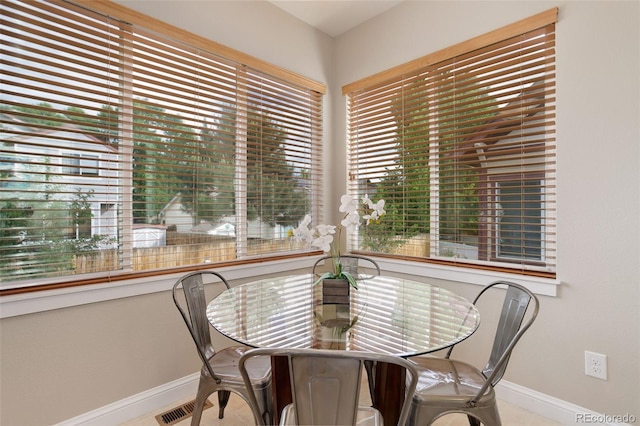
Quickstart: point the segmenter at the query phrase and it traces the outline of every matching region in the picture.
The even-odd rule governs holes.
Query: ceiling
[[[332,37],[336,37],[368,20],[402,2],[402,0],[267,0],[286,12],[307,23]]]

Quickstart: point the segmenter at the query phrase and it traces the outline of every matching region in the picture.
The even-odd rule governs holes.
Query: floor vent
[[[160,426],[168,426],[173,425],[191,416],[195,407],[195,400],[185,403],[178,407],[169,410],[155,417]],[[204,406],[203,410],[211,407],[214,405],[208,400],[206,400]]]

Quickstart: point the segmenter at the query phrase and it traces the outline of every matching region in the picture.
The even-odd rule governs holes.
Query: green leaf
[[[357,290],[358,288],[357,280],[356,279],[353,275],[348,272],[343,271],[342,273],[341,271],[341,277],[347,280],[352,287]]]
[[[314,283],[313,285],[315,285],[321,282],[325,279],[332,279],[339,278],[334,274],[330,272],[326,272],[320,276]]]

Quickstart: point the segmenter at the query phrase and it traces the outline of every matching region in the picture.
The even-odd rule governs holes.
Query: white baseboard
[[[156,411],[172,403],[191,397],[195,397],[199,378],[199,372],[140,393],[65,421],[56,426],[102,426],[106,424],[119,424]],[[622,425],[627,423],[615,423],[615,420],[573,404],[507,381],[502,380],[495,389],[499,399],[526,410],[545,417],[563,425],[580,424]]]
[[[140,393],[59,423],[57,426],[93,426],[116,425],[159,410],[163,407],[173,403],[196,395],[200,372],[193,374]]]
[[[496,396],[501,400],[564,425],[585,424],[610,425],[625,425],[630,424],[612,416],[606,416],[568,402],[504,380],[501,380],[496,387]],[[635,422],[635,419],[630,419],[631,422]]]

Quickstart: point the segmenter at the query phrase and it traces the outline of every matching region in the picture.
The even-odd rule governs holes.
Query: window
[[[544,203],[544,182],[541,178],[513,176],[496,177],[492,186],[492,199],[494,211],[490,217],[495,217],[493,227],[495,234],[490,240],[494,241],[495,246],[491,251],[497,260],[508,261],[526,261],[532,263],[541,263],[546,258],[544,247],[545,236],[541,234],[544,228],[542,212]],[[479,241],[479,247],[486,246],[488,238],[483,241]]]
[[[80,3],[53,1],[31,2],[3,1],[1,37],[3,46],[2,93],[0,100],[0,258],[0,290],[50,283],[82,283],[83,277],[113,280],[152,270],[156,273],[201,265],[238,262],[293,253],[286,233],[306,215],[320,212],[320,189],[323,85],[136,13],[110,2]]]
[[[464,267],[481,268],[552,277],[555,273],[555,28],[557,9],[552,9],[495,31],[342,87],[348,103],[350,190],[353,194],[386,199],[387,217],[378,226],[366,228],[350,242],[351,249]]]
[[[64,174],[71,174],[81,176],[81,175],[88,176],[99,176],[98,169],[98,156],[93,156],[74,153],[70,153],[68,157],[62,158],[62,162],[65,166],[62,172]]]

